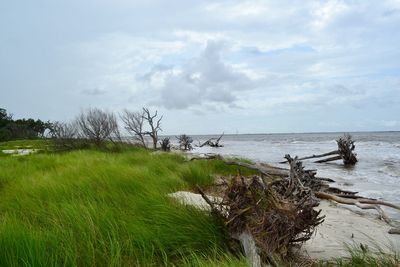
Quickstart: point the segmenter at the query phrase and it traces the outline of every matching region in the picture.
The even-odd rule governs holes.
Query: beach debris
[[[329,178],[316,177],[317,171],[304,169],[301,161],[296,156],[294,159],[287,155],[285,157],[287,163],[288,161],[291,169],[282,168],[263,163],[248,163],[233,159],[226,159],[217,154],[206,154],[201,156],[192,156],[189,160],[199,160],[218,159],[229,165],[234,165],[258,171],[262,179],[267,187],[273,187],[280,195],[285,195],[285,190],[291,188],[288,193],[292,192],[292,196],[301,195],[303,188],[311,190],[316,198],[323,199],[346,205],[351,205],[363,209],[373,209],[377,211],[381,219],[389,225],[395,228],[389,233],[397,233],[397,229],[400,229],[400,223],[389,218],[380,206],[384,206],[400,210],[400,205],[395,204],[379,200],[358,195],[359,192],[350,191],[331,186],[328,184],[335,181]],[[296,177],[288,180],[292,180],[296,184],[286,185],[281,181],[288,181],[287,177]]]
[[[206,141],[200,145],[198,146],[201,147],[205,146],[216,147],[223,147],[223,145],[219,144],[219,142],[223,136],[225,134],[223,133],[217,138],[211,138]]]
[[[321,210],[317,211],[313,209],[319,205],[319,201],[314,195],[313,191],[309,186],[313,183],[305,183],[304,170],[299,161],[288,156],[291,168],[288,176],[284,177],[271,183],[267,181],[267,177],[255,175],[250,177],[246,177],[239,174],[231,178],[222,189],[222,202],[216,203],[210,200],[200,187],[197,188],[199,192],[210,206],[213,214],[223,221],[231,237],[240,241],[251,266],[259,266],[259,259],[264,262],[272,262],[276,258],[283,259],[290,254],[292,245],[302,243],[310,239],[316,226],[323,222],[324,216],[320,216]],[[228,212],[222,213],[225,208]]]
[[[193,139],[189,136],[185,134],[183,134],[179,136],[175,138],[177,138],[179,143],[179,147],[180,149],[185,151],[189,151],[193,149],[192,142],[193,144]]]
[[[352,140],[352,136],[349,134],[343,134],[345,135],[336,140],[339,149],[333,151],[322,154],[313,155],[299,158],[298,160],[302,160],[320,158],[324,158],[319,160],[315,161],[315,163],[324,163],[339,160],[343,160],[344,165],[354,165],[358,162],[356,153],[354,153],[355,147],[354,141]],[[287,159],[286,161],[279,162],[283,164],[287,163]]]

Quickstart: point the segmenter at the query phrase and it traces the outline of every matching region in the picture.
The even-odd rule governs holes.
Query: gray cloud
[[[2,105],[18,116],[30,116],[57,120],[66,119],[87,106],[97,106],[114,110],[125,108],[136,109],[149,104],[175,118],[165,123],[166,131],[175,132],[181,123],[196,132],[224,125],[230,129],[246,128],[246,132],[263,131],[281,131],[334,130],[338,122],[351,130],[380,129],[386,125],[400,129],[397,123],[400,110],[400,49],[400,3],[396,0],[372,1],[329,0],[323,1],[306,0],[295,6],[291,0],[205,1],[90,1],[84,4],[77,0],[59,0],[56,5],[44,3],[39,11],[36,3],[27,3],[22,6],[15,1],[8,1],[0,11],[0,42],[2,46],[0,54],[0,78]],[[295,117],[300,129],[293,129],[286,123]],[[194,115],[199,120],[200,114],[207,119],[200,124],[194,124]],[[169,16],[166,10],[172,10],[181,16]],[[353,122],[365,120],[362,127]]]
[[[221,55],[224,49],[224,44],[221,42],[209,41],[205,48],[199,56],[192,59],[180,66],[169,67],[161,66],[154,66],[150,72],[141,77],[149,81],[156,75],[164,74],[163,81],[163,85],[159,88],[160,94],[160,99],[154,102],[167,108],[183,109],[195,105],[200,105],[204,103],[227,104],[233,104],[237,99],[236,92],[243,91],[255,88],[256,82],[239,70],[235,69],[230,65],[224,62]]]

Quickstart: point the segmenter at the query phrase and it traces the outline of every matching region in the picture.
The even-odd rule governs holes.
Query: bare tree
[[[120,140],[120,136],[118,128],[118,124],[114,113],[106,111],[96,108],[91,108],[86,111],[81,113],[77,118],[77,123],[79,127],[80,132],[84,138],[86,138],[93,142],[97,146],[101,146],[105,140],[109,140],[113,142]]]
[[[75,123],[74,123],[54,122],[52,125],[51,133],[50,133],[52,138],[61,139],[71,139],[76,138],[78,134],[78,130]]]
[[[49,135],[50,135],[54,142],[55,147],[58,149],[71,149],[76,148],[84,144],[78,139],[78,127],[76,123],[74,122],[69,123],[59,122],[54,122],[51,127]]]
[[[145,134],[149,135],[152,139],[153,144],[153,148],[155,149],[157,148],[158,136],[158,132],[161,131],[162,131],[161,126],[161,121],[163,117],[164,116],[157,118],[158,114],[157,110],[154,114],[155,115],[151,115],[151,113],[147,108],[143,108],[143,113],[144,111],[143,118],[143,119],[147,121],[150,127],[150,131],[146,131]]]
[[[143,129],[144,116],[144,112],[135,112],[124,109],[122,114],[120,114],[120,118],[121,118],[124,124],[124,128],[132,135],[134,139],[140,142],[142,146],[146,148],[145,136],[144,127]]]
[[[193,148],[192,144],[193,140],[190,136],[184,134],[177,137],[179,144],[180,149],[187,151],[188,150],[192,150]]]

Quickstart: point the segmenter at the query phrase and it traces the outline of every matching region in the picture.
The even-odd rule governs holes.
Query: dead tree
[[[119,141],[120,137],[117,120],[114,113],[106,111],[96,108],[92,108],[83,112],[77,117],[76,121],[79,127],[79,131],[83,138],[85,138],[89,140],[97,146],[103,145],[104,141],[108,140],[112,142]]]
[[[144,147],[146,148],[147,146],[145,140],[145,134],[143,125],[144,121],[144,112],[133,112],[126,109],[125,109],[121,115],[120,113],[120,117],[124,124],[124,127],[132,137]]]
[[[392,234],[400,234],[400,223],[389,218],[380,206],[384,206],[398,210],[400,210],[400,206],[392,203],[361,196],[356,192],[345,190],[330,186],[329,183],[335,181],[328,178],[316,177],[316,170],[307,170],[303,167],[302,162],[295,158],[291,158],[289,154],[285,156],[287,162],[289,162],[290,169],[274,167],[267,164],[253,163],[248,163],[232,160],[225,160],[222,156],[215,154],[211,154],[204,157],[198,157],[190,158],[190,160],[198,160],[217,159],[222,160],[225,164],[234,165],[258,171],[260,175],[259,177],[266,187],[269,188],[287,201],[301,204],[304,200],[311,205],[317,203],[316,198],[334,201],[338,203],[357,206],[362,209],[375,209],[379,214],[381,218],[393,228],[388,232]],[[244,176],[244,180],[249,179]]]
[[[339,153],[345,165],[353,165],[357,163],[357,161],[356,154],[353,152],[355,148],[354,142],[350,134],[345,134],[345,135],[337,140],[338,148]]]
[[[357,162],[357,154],[353,152],[355,148],[354,142],[350,134],[344,134],[344,136],[336,140],[338,147],[338,149],[327,153],[315,155],[300,158],[297,160],[301,160],[317,158],[323,158],[323,159],[315,161],[315,163],[322,163],[334,161],[339,160],[343,160],[344,165],[355,165]],[[287,161],[288,160],[280,162],[281,163],[287,163]],[[332,156],[333,157],[328,157],[328,156]]]
[[[66,150],[75,148],[82,144],[81,140],[78,137],[78,129],[77,124],[73,122],[69,123],[59,122],[55,122],[51,124],[53,125],[52,126],[49,134],[53,141],[56,149],[59,149]]]
[[[158,114],[157,110],[152,116],[151,113],[148,108],[143,108],[143,119],[148,122],[148,124],[150,127],[150,131],[146,131],[145,134],[150,136],[152,138],[153,148],[154,149],[158,148],[157,147],[158,137],[158,132],[161,131],[162,131],[161,126],[161,121],[163,117],[164,116],[157,118]]]
[[[207,145],[211,147],[221,147],[224,145],[220,145],[219,142],[223,136],[225,134],[223,133],[218,137],[220,138],[211,138],[206,141],[199,146],[200,147],[206,146]]]
[[[276,257],[285,258],[290,252],[290,247],[294,244],[302,243],[310,239],[316,226],[323,222],[324,218],[314,207],[318,206],[319,201],[304,181],[305,174],[302,165],[295,159],[288,158],[291,163],[290,175],[276,181],[273,185],[267,183],[259,176],[245,177],[241,175],[233,177],[231,181],[226,183],[223,193],[223,200],[219,203],[210,203],[210,199],[206,200],[211,206],[214,214],[226,225],[231,237],[240,241],[251,266],[260,266],[260,260],[266,262]],[[205,194],[199,190],[204,199]]]
[[[179,143],[179,147],[181,150],[188,151],[193,149],[192,142],[193,144],[193,139],[189,136],[185,134],[178,136],[177,138]]]
[[[170,139],[169,137],[167,137],[163,138],[160,142],[161,148],[162,150],[167,152],[170,151],[171,146]]]

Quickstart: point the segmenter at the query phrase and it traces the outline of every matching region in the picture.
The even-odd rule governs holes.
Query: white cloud
[[[0,81],[4,88],[10,88],[6,100],[17,107],[23,90],[39,90],[44,95],[51,95],[56,99],[70,99],[70,110],[86,105],[105,106],[111,108],[136,107],[151,104],[158,108],[168,108],[170,112],[182,112],[190,121],[193,114],[233,114],[237,117],[243,115],[243,123],[259,115],[278,114],[282,119],[271,119],[278,124],[295,113],[304,121],[318,113],[344,120],[343,125],[351,125],[350,121],[366,116],[372,117],[369,121],[377,127],[385,127],[383,120],[389,127],[399,127],[394,114],[399,114],[400,98],[400,49],[400,1],[352,1],[338,0],[293,2],[288,0],[256,1],[153,1],[140,3],[125,0],[116,2],[101,1],[94,6],[78,4],[73,0],[63,3],[78,8],[73,15],[63,12],[52,15],[59,18],[57,27],[50,27],[48,15],[58,10],[43,10],[40,16],[34,16],[43,33],[32,35],[23,27],[10,30],[6,26],[0,40],[2,44],[2,74]],[[0,16],[1,25],[10,25],[7,16]],[[167,10],[173,10],[175,15],[170,15]],[[12,43],[19,39],[19,46]],[[345,118],[349,113],[354,117]]]
[[[200,55],[187,61],[182,65],[160,70],[155,68],[144,76],[151,85],[156,85],[151,81],[156,77],[162,77],[163,81],[162,86],[156,89],[160,92],[160,98],[152,102],[166,107],[180,109],[208,103],[233,104],[237,99],[236,92],[252,89],[256,86],[252,78],[247,75],[246,72],[232,66],[224,62],[221,56],[223,49],[223,43],[219,42],[209,41],[207,45]],[[179,71],[172,71],[175,69],[179,69]]]

